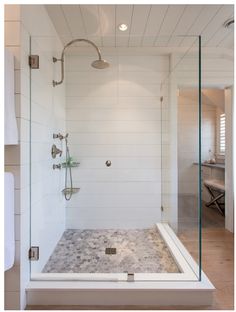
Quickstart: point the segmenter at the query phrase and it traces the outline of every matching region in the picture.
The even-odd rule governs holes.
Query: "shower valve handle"
[[[52,146],[51,152],[52,158],[56,158],[56,156],[58,153],[61,158],[62,154],[62,150],[58,149],[54,143]]]
[[[53,170],[57,169],[61,169],[61,164],[53,164]]]

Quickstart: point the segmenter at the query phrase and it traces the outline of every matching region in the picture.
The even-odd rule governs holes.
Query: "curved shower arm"
[[[64,47],[61,54],[61,59],[56,59],[58,58],[53,57],[53,61],[54,63],[58,61],[62,62],[61,63],[61,79],[62,80],[58,81],[53,80],[53,86],[55,87],[57,85],[61,84],[64,80],[64,61],[65,51],[68,47],[77,42],[86,42],[93,46],[97,52],[100,61],[101,59],[101,53],[98,47],[91,41],[87,39],[74,39],[64,46]]]

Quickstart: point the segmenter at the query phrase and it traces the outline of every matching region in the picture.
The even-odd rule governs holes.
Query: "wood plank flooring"
[[[214,285],[216,289],[214,293],[214,298],[213,305],[207,309],[218,309],[228,310],[234,308],[234,239],[233,234],[223,228],[206,228],[202,230],[202,268],[211,281]],[[181,240],[188,250],[196,260],[198,259],[197,238],[196,232],[189,231],[179,236]]]

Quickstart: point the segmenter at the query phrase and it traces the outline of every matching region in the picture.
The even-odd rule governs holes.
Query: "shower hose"
[[[72,173],[70,163],[70,154],[68,145],[67,138],[65,139],[66,145],[66,165],[65,182],[65,198],[68,202],[71,199],[73,191],[72,178]],[[69,174],[70,186],[68,187],[67,183],[68,181],[68,171],[69,169]],[[67,190],[70,189],[69,193],[67,193]]]

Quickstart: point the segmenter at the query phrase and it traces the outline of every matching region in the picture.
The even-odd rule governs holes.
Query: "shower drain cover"
[[[116,254],[116,248],[106,248],[105,250],[105,254],[110,254],[108,255]]]

